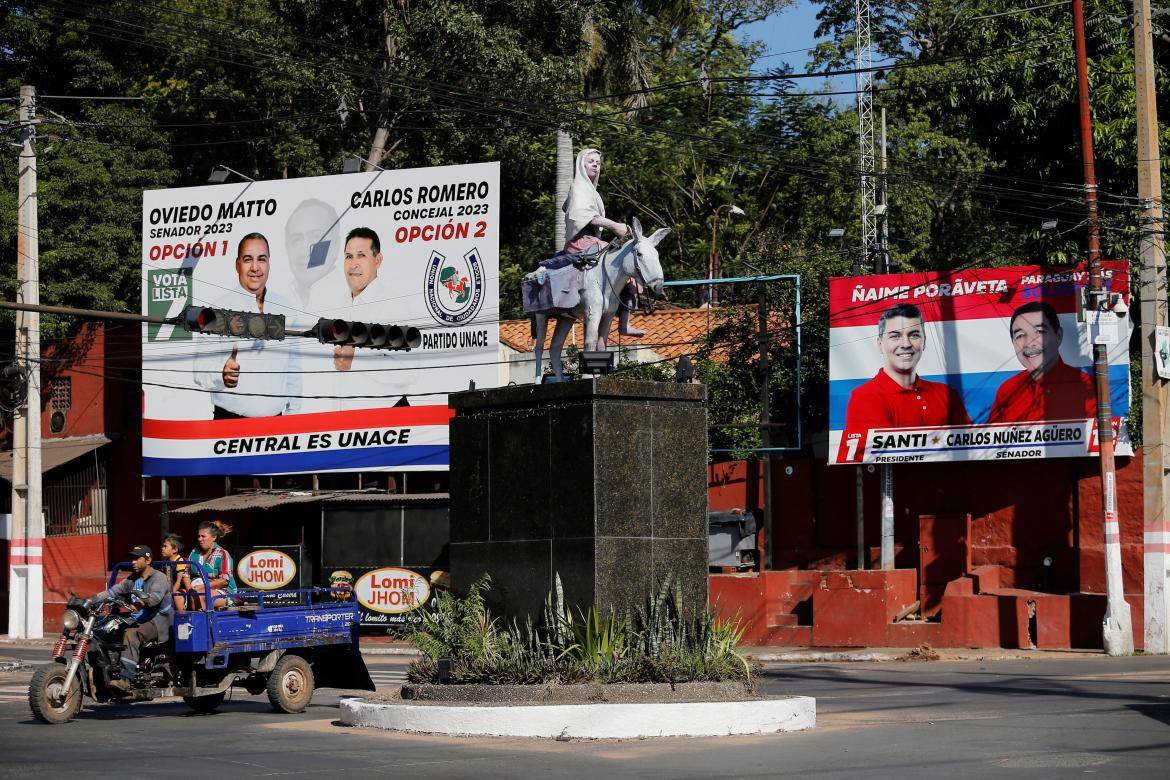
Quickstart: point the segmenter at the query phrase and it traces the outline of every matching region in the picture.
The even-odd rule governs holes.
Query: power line
[[[922,67],[941,64],[950,61],[969,60],[973,58],[969,56],[953,58],[953,60],[944,60],[936,62],[928,62],[908,63],[896,66],[900,69],[912,67]],[[803,77],[809,76],[816,77],[822,77],[828,74],[838,73],[843,75],[857,73],[857,68],[832,72],[825,72],[817,74],[789,74],[789,76],[796,75]],[[788,78],[779,76],[757,77],[748,77],[721,77],[708,80],[709,81],[734,80],[750,80],[782,78]],[[339,70],[338,66],[323,65],[304,61],[299,61],[311,67]],[[985,53],[974,58],[977,59],[984,57],[998,56],[1006,51],[1010,51],[1013,49],[1005,49]],[[372,76],[378,79],[382,75],[367,69],[363,72],[357,71],[358,75]],[[620,96],[624,94],[639,94],[635,92],[631,92],[590,98],[590,100],[598,100],[603,98]],[[704,80],[691,80],[684,82],[675,82],[674,85],[701,83]],[[673,85],[660,85],[644,91],[648,92],[664,89]],[[176,11],[174,12],[206,19],[206,17],[201,17],[197,14],[191,14]],[[340,69],[353,75],[355,69]],[[429,82],[431,86],[448,86],[446,85],[439,85],[435,82]],[[495,95],[489,97],[499,100],[505,100]],[[218,24],[223,24],[218,20],[208,20]],[[462,92],[469,93],[473,91],[464,88]],[[165,11],[175,11],[164,7],[160,7]],[[552,125],[545,121],[544,126],[548,127]],[[409,89],[413,88],[409,84],[403,85]],[[587,116],[577,118],[589,119],[591,117]],[[294,61],[287,56],[283,59]],[[248,63],[252,67],[259,67],[254,64]],[[267,55],[272,59],[276,55]],[[1059,33],[1051,33],[1048,37]],[[472,110],[466,106],[464,110]],[[874,68],[879,71],[884,68]],[[246,64],[244,63],[232,63],[236,64]],[[451,86],[447,88],[454,90]]]

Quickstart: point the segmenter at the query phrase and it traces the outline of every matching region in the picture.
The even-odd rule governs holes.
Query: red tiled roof
[[[612,321],[609,338],[609,346],[643,346],[668,359],[696,352],[707,335],[709,328],[714,328],[718,321],[718,312],[705,309],[660,309],[648,314],[639,310],[631,314],[631,327],[646,331],[645,336],[639,337],[619,336],[617,316]],[[518,352],[532,352],[534,347],[534,340],[531,334],[530,319],[504,321],[500,322],[500,341]],[[584,339],[582,322],[577,321],[566,344],[581,346]],[[546,348],[551,341],[553,326],[550,322],[545,342]]]

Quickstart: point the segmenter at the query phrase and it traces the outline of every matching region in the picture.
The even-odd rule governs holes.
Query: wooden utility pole
[[[15,360],[26,369],[27,391],[24,407],[15,409],[13,428],[12,519],[9,547],[9,636],[13,638],[40,638],[43,634],[43,564],[42,551],[44,528],[41,506],[40,317],[38,312],[19,312],[16,319]],[[21,151],[19,155],[17,237],[17,301],[34,305],[39,303],[37,192],[35,137],[36,94],[33,86],[21,86],[20,92]]]
[[[390,30],[389,11],[383,11],[382,18],[386,55],[383,68],[383,83],[379,100],[377,120],[378,125],[368,153],[363,163],[362,170],[368,172],[379,169],[385,156],[388,152],[386,147],[389,137],[390,112],[392,99],[391,74],[394,67],[397,50],[396,41]]]
[[[1143,415],[1144,571],[1144,648],[1147,653],[1170,653],[1170,602],[1167,592],[1170,587],[1170,514],[1168,510],[1166,485],[1167,461],[1165,437],[1168,404],[1167,381],[1158,376],[1154,354],[1156,326],[1168,325],[1164,229],[1161,184],[1150,0],[1134,0],[1135,84],[1137,127],[1138,194],[1141,205],[1139,224],[1139,255],[1141,266],[1141,319]]]
[[[1114,442],[1109,377],[1108,345],[1093,337],[1092,343],[1097,405],[1097,427],[1104,527],[1107,603],[1103,626],[1103,644],[1108,655],[1123,655],[1132,653],[1134,645],[1129,604],[1125,602],[1120,547],[1120,523],[1116,497]],[[1090,317],[1099,317],[1105,314],[1108,308],[1100,255],[1099,226],[1087,70],[1087,61],[1083,7],[1084,0],[1072,0],[1085,196],[1089,224],[1088,245],[1089,282],[1087,302]],[[1091,333],[1100,327],[1090,322]]]
[[[553,253],[561,252],[565,245],[566,215],[562,208],[568,196],[572,180],[575,173],[574,164],[573,141],[569,132],[563,128],[558,128],[556,135],[556,172],[554,202],[554,236]]]

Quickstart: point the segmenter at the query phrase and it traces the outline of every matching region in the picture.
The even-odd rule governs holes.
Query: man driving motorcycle
[[[149,642],[163,642],[168,638],[173,619],[173,604],[169,580],[163,572],[151,567],[152,551],[146,545],[137,545],[129,553],[133,570],[131,574],[111,588],[91,596],[91,602],[107,598],[117,598],[127,603],[132,611],[130,617],[136,624],[126,629],[124,639],[126,649],[122,652],[121,659],[124,669],[122,678],[110,681],[110,686],[119,691],[128,692],[137,668],[142,646]]]

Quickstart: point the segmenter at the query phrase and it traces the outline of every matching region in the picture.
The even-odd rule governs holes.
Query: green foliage
[[[734,680],[750,684],[756,672],[739,647],[744,630],[737,621],[718,621],[706,607],[684,611],[681,592],[670,576],[665,579],[657,591],[627,617],[611,612],[602,617],[597,607],[572,610],[565,603],[559,574],[554,589],[546,598],[540,624],[515,622],[499,632],[482,596],[489,584],[486,576],[477,581],[462,598],[447,592],[440,594],[434,616],[426,616],[421,630],[406,636],[425,657],[411,664],[407,678],[414,683],[439,683],[439,660],[450,659],[452,683],[509,684],[723,681]]]
[[[519,279],[554,246],[555,132],[567,130],[576,147],[598,146],[607,160],[600,184],[609,216],[673,228],[659,247],[667,279],[703,279],[713,258],[725,276],[757,269],[801,275],[803,311],[800,410],[805,431],[824,430],[827,381],[826,279],[858,270],[857,124],[852,96],[801,94],[814,83],[768,67],[762,47],[740,41],[743,25],[783,10],[791,0],[711,0],[556,3],[503,0],[321,3],[308,0],[180,0],[148,5],[122,0],[93,4],[0,0],[0,59],[5,96],[33,83],[41,95],[136,96],[132,101],[42,99],[38,132],[42,301],[55,304],[134,311],[139,308],[139,190],[202,184],[210,167],[221,163],[258,178],[313,176],[336,172],[346,156],[368,154],[376,131],[386,133],[384,167],[401,168],[498,160],[501,164],[500,318],[521,317]],[[879,0],[872,5],[876,60],[891,66],[875,76],[875,110],[888,110],[891,257],[904,271],[1078,260],[1085,256],[1080,155],[1068,5],[1022,9],[1010,0]],[[1135,137],[1132,33],[1124,0],[1088,0],[1089,71],[1105,257],[1135,259]],[[750,314],[730,317],[692,357],[707,388],[713,424],[712,445],[742,455],[759,444],[760,352]],[[794,443],[797,407],[793,289],[774,284],[769,305],[779,313],[767,379],[776,439]],[[818,66],[854,67],[854,0],[824,0]],[[16,154],[0,167],[0,295],[14,295]],[[1159,106],[1167,104],[1170,52],[1160,31],[1154,46]],[[670,378],[672,365],[627,366],[621,374],[646,379]],[[750,290],[725,289],[720,303],[754,305]],[[671,288],[674,305],[695,306],[695,289]],[[730,203],[742,207],[745,216],[712,216]],[[14,103],[0,103],[0,121],[15,119]],[[825,238],[832,226],[847,230],[839,244]],[[60,323],[46,317],[45,332],[60,333]],[[1162,147],[1170,147],[1163,110]]]
[[[664,382],[674,381],[674,367],[666,362],[657,361],[648,363],[642,363],[630,358],[627,351],[623,350],[619,353],[619,357],[615,373],[623,379],[639,381]]]
[[[626,618],[617,616],[612,610],[602,619],[596,606],[584,612],[578,611],[576,619],[572,620],[569,627],[573,635],[573,643],[563,650],[564,656],[579,664],[594,665],[618,661],[626,655],[626,643],[628,636]]]
[[[500,631],[485,604],[483,594],[490,586],[490,577],[486,574],[471,585],[465,597],[456,598],[447,592],[441,594],[433,611],[423,611],[421,627],[410,635],[411,641],[419,651],[433,661],[443,658],[454,659],[464,666],[475,668],[491,665],[502,657],[508,641]]]

